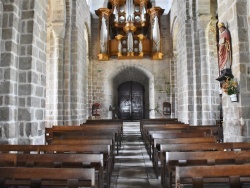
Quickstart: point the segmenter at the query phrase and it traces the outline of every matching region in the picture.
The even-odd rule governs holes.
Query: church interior
[[[250,151],[250,97],[250,9],[250,1],[246,0],[61,0],[0,0],[0,187],[18,185],[32,187],[46,187],[58,184],[58,187],[140,188],[181,187],[250,187]],[[29,181],[15,181],[20,178]]]

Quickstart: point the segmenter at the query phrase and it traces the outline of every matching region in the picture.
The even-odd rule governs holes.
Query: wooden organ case
[[[109,2],[112,6],[112,8],[101,8],[95,11],[99,18],[99,52],[98,56],[100,61],[109,60],[110,56],[117,56],[118,59],[141,59],[145,56],[150,56],[154,60],[159,60],[163,59],[162,47],[160,18],[164,11],[165,10],[158,7],[152,7],[149,0],[109,0]]]

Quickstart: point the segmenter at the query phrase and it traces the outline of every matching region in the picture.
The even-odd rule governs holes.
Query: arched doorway
[[[144,87],[140,83],[132,81],[128,81],[119,85],[118,90],[118,104],[119,108],[118,115],[119,119],[127,120],[131,120],[131,121],[135,120],[139,120],[143,118],[144,118]]]

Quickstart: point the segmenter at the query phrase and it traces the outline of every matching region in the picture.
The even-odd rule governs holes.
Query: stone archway
[[[144,68],[140,66],[120,66],[110,75],[109,79],[110,85],[109,83],[110,90],[111,102],[112,106],[116,108],[117,111],[118,101],[118,94],[117,89],[119,85],[125,82],[132,81],[140,83],[144,88],[145,90],[145,118],[153,118],[155,117],[155,113],[153,109],[155,108],[155,99],[154,94],[155,96],[154,87],[154,76],[149,71]]]

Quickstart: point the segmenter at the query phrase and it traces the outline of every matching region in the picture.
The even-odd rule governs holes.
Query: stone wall
[[[215,25],[211,18],[211,10],[209,0],[205,3],[199,4],[190,0],[183,0],[181,1],[174,1],[171,10],[170,17],[171,27],[170,29],[173,40],[173,51],[175,55],[173,56],[172,61],[174,65],[172,65],[173,69],[177,69],[171,72],[173,79],[176,80],[173,90],[176,97],[176,111],[179,121],[193,125],[206,125],[215,124],[216,120],[219,119],[219,91],[218,84],[215,80],[217,76],[218,70],[215,69],[217,62],[217,54],[212,46],[216,46],[215,39],[215,34],[211,34],[210,27],[214,27]]]
[[[249,69],[250,71],[249,60],[249,42],[250,44],[249,37],[249,7],[250,2],[246,0],[239,1],[235,0],[230,1],[224,0],[218,0],[218,10],[219,20],[223,22],[227,25],[229,30],[231,34],[232,42],[232,71],[235,78],[239,85],[238,102],[231,102],[228,95],[223,92],[223,115],[224,137],[225,141],[234,141],[249,140],[250,112],[250,89],[249,84],[250,76]]]
[[[85,122],[86,118],[88,115],[87,107],[88,102],[87,98],[88,94],[88,75],[89,53],[89,43],[90,33],[89,29],[91,24],[89,8],[86,1],[78,0],[69,0],[65,1],[51,1],[50,16],[48,32],[47,37],[48,35],[49,42],[47,46],[47,71],[48,75],[47,80],[46,120],[47,126],[56,125],[78,125],[81,123]]]
[[[1,139],[3,142],[18,143],[39,143],[43,137],[45,121],[44,122],[45,106],[45,71],[46,53],[45,49],[46,45],[46,33],[47,11],[47,0],[36,1],[30,0],[16,1],[3,1],[3,15],[1,36],[2,42],[0,68],[2,73],[0,77],[1,81],[0,86],[1,110],[0,117]]]

